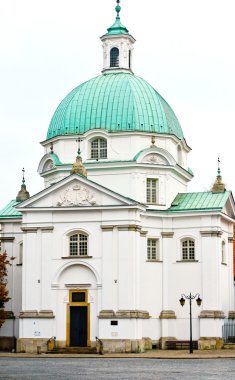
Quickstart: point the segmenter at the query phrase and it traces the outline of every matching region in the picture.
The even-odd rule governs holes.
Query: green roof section
[[[53,161],[56,166],[61,166],[62,164],[57,154],[53,153],[50,153],[51,157]]]
[[[179,193],[176,197],[172,203],[170,208],[166,211],[176,212],[187,211],[201,211],[205,210],[206,211],[221,210],[223,209],[228,198],[231,194],[231,191],[226,191],[218,193],[206,192],[184,193]]]
[[[8,218],[12,219],[16,218],[20,218],[22,217],[22,213],[16,210],[15,207],[16,206],[20,203],[15,200],[11,200],[0,212],[0,219],[8,219]]]
[[[153,87],[143,79],[130,73],[110,73],[98,76],[80,85],[73,90],[62,100],[54,114],[50,123],[47,135],[47,139],[62,135],[82,134],[90,130],[98,129],[102,129],[112,132],[135,131],[159,133],[176,135],[179,139],[183,139],[183,133],[177,117],[169,105]]]

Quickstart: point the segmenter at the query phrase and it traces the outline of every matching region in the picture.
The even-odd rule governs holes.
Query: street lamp
[[[180,299],[179,301],[182,307],[184,306],[186,298],[187,299],[189,300],[190,308],[190,353],[193,353],[193,349],[192,332],[192,300],[196,298],[197,305],[200,306],[201,306],[202,300],[199,294],[193,295],[191,293],[188,295],[182,294]]]

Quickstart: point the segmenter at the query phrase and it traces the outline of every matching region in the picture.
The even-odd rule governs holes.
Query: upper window
[[[221,256],[221,262],[222,264],[226,264],[226,246],[225,241],[222,241],[221,254],[222,258]]]
[[[111,49],[110,54],[110,67],[119,67],[119,49],[115,47]]]
[[[150,178],[152,179],[147,179],[147,183],[146,194],[147,203],[157,204],[157,196],[158,180],[156,179],[154,179]]]
[[[182,260],[195,260],[195,244],[194,240],[190,239],[188,239],[183,241],[182,242]]]
[[[131,50],[129,50],[129,67],[131,70]]]
[[[107,140],[102,138],[97,138],[91,142],[91,159],[103,159],[107,158]]]
[[[69,237],[69,252],[70,256],[87,256],[88,254],[88,236],[84,234],[80,233],[76,233],[78,234],[74,234]]]
[[[158,239],[148,239],[147,242],[147,259],[150,260],[155,260],[155,261],[159,260],[159,244]]]

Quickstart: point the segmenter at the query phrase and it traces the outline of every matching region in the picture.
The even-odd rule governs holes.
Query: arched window
[[[119,67],[119,49],[115,47],[111,49],[110,54],[110,67]]]
[[[131,70],[131,50],[129,50],[129,67]]]
[[[195,244],[194,240],[190,239],[186,239],[182,241],[182,260],[195,260]]]
[[[91,159],[106,159],[107,157],[107,140],[102,138],[97,138],[91,142]]]
[[[72,256],[88,256],[88,237],[86,234],[78,232],[79,233],[74,234],[69,236],[69,255]]]

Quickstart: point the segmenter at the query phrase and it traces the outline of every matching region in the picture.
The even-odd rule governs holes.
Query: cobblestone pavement
[[[215,380],[219,379],[228,380],[235,380],[235,359],[166,359],[124,358],[105,358],[101,359],[93,358],[7,358],[0,357],[0,378],[5,380],[10,379],[24,380],[59,379],[67,380],[71,379],[86,380],[163,380]]]

